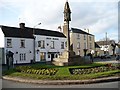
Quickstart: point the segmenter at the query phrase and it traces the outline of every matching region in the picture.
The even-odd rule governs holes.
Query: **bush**
[[[17,68],[16,66],[16,71],[19,72],[28,73],[29,74],[33,74],[46,75],[55,75],[58,70],[58,69],[53,68],[49,69],[51,68],[38,69],[34,69],[30,67],[32,66],[18,66]]]

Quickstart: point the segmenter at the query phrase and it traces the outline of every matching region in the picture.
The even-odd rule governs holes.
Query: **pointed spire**
[[[64,8],[64,14],[66,12],[67,13],[71,13],[71,11],[69,5],[68,0],[66,0],[66,2]]]
[[[64,8],[64,21],[71,21],[71,11],[69,5],[68,0],[66,0],[66,2]]]

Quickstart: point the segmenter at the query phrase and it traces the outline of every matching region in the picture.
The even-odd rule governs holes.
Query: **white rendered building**
[[[66,38],[63,33],[55,31],[48,30],[44,29],[37,29],[33,28],[25,27],[25,23],[20,23],[20,28],[14,27],[4,26],[0,26],[1,32],[2,30],[4,45],[4,59],[2,64],[6,64],[7,63],[6,56],[7,51],[10,51],[14,53],[13,58],[13,62],[14,64],[29,63],[35,58],[36,63],[37,62],[41,62],[52,61],[53,58],[56,57],[64,51],[65,47]],[[33,30],[34,32],[34,37],[33,34]],[[35,40],[35,44],[34,46],[34,42]]]

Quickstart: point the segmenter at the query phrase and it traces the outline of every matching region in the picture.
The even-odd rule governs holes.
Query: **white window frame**
[[[87,46],[85,41],[84,44],[84,49],[87,49]]]
[[[62,49],[66,48],[64,46],[64,42],[61,42],[61,49]]]
[[[92,43],[90,43],[90,49],[92,49]]]
[[[7,39],[7,48],[12,48],[12,39]]]
[[[55,42],[53,41],[51,41],[51,49],[55,49]]]
[[[25,61],[26,59],[26,53],[21,53],[19,54],[20,58],[20,61]]]
[[[86,35],[84,33],[84,40],[86,40]]]
[[[25,48],[25,40],[20,40],[20,46],[21,48]]]
[[[78,42],[77,45],[77,49],[80,49],[80,42]]]
[[[45,41],[44,40],[40,40],[39,42],[38,40],[38,47],[40,47],[42,49],[46,48],[45,47]]]
[[[92,37],[90,36],[89,35],[89,40],[92,41]]]

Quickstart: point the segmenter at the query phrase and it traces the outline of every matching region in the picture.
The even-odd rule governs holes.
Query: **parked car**
[[[107,54],[104,54],[100,56],[102,60],[103,59],[111,58],[111,56]]]
[[[120,59],[120,55],[117,55],[116,57],[116,61],[119,61]]]

